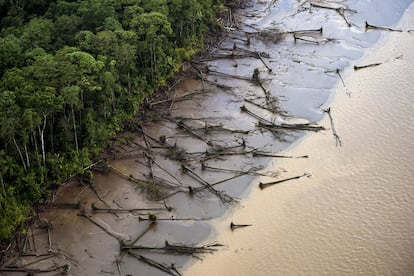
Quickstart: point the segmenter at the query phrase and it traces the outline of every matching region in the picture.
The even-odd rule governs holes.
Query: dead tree
[[[383,63],[374,63],[372,64],[371,64],[359,66],[354,65],[354,69],[355,71],[358,70],[366,68],[375,67],[380,65]]]
[[[165,245],[158,247],[152,247],[136,245],[121,245],[121,250],[132,250],[151,251],[166,252],[164,253],[173,254],[184,255],[195,256],[198,254],[213,253],[219,249],[216,248],[224,245],[216,243],[199,246],[191,246],[180,244],[171,244],[167,241],[165,241]]]
[[[234,224],[232,221],[230,224],[230,228],[232,231],[238,229],[238,228],[242,228],[252,226],[251,224]]]
[[[262,152],[257,152],[257,151],[252,153],[253,157],[264,157],[281,158],[291,158],[295,159],[302,158],[306,158],[310,157],[308,155],[298,156],[293,156],[279,155],[270,153]]]
[[[378,30],[394,32],[402,32],[402,30],[389,28],[390,27],[386,27],[371,25],[366,21],[365,22],[365,31],[372,30]]]
[[[268,187],[271,186],[282,183],[288,181],[296,179],[299,179],[303,177],[308,177],[312,176],[308,173],[304,173],[303,175],[292,177],[276,181],[268,182],[267,183],[261,182],[259,184],[260,189],[263,189]]]
[[[170,275],[175,276],[181,276],[182,274],[178,272],[178,271],[172,263],[170,266],[167,266],[161,263],[137,254],[129,250],[128,249],[128,254],[133,257],[140,261],[160,270]]]
[[[201,184],[208,190],[215,195],[224,203],[230,204],[234,204],[238,201],[234,198],[221,191],[216,190],[212,185],[202,178],[197,174],[190,168],[184,164],[182,164],[182,168],[183,172],[187,173],[191,176]]]
[[[314,7],[325,9],[333,10],[337,12],[344,20],[348,27],[351,27],[352,24],[351,23],[348,19],[345,13],[345,12],[356,13],[357,11],[347,8],[342,7],[338,7],[326,6],[321,4],[315,3],[311,3],[311,6]]]
[[[295,131],[310,131],[317,132],[326,129],[322,126],[314,125],[309,123],[301,124],[284,124],[286,123],[278,124],[273,124],[275,123],[267,124],[260,121],[259,121],[257,126],[262,127],[268,129],[279,129]]]
[[[333,118],[331,114],[331,108],[329,108],[323,111],[328,114],[330,121],[332,133],[335,139],[336,145],[337,146],[342,146],[342,142],[340,137],[337,132],[335,127]]]

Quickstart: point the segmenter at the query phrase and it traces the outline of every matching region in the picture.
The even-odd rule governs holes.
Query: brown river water
[[[381,43],[355,64],[370,64],[387,61],[380,66],[348,73],[344,80],[353,96],[348,97],[342,85],[338,85],[333,103],[327,103],[331,108],[336,128],[343,142],[342,147],[337,147],[330,133],[310,134],[283,153],[287,155],[298,155],[309,154],[310,159],[286,160],[274,164],[278,168],[282,167],[292,175],[302,174],[304,170],[311,173],[313,177],[271,187],[272,191],[254,190],[241,208],[217,222],[220,242],[231,245],[226,250],[197,263],[189,268],[186,275],[414,275],[414,144],[412,140],[414,133],[414,123],[412,119],[414,112],[414,38],[414,34],[387,33]],[[413,4],[397,27],[408,30],[414,28],[414,7]],[[236,231],[227,231],[230,221],[250,223],[254,226]],[[320,124],[327,126],[331,123],[326,116]],[[401,57],[392,60],[387,57]]]
[[[120,140],[111,155],[108,174],[95,173],[93,188],[71,181],[62,186],[54,198],[55,203],[79,203],[84,211],[57,205],[40,213],[40,222],[29,229],[22,243],[24,256],[9,256],[6,263],[12,268],[24,266],[25,272],[5,272],[1,275],[25,275],[29,272],[53,275],[169,275],[217,275],[414,275],[414,204],[414,177],[413,168],[414,145],[410,140],[414,133],[413,113],[414,31],[414,10],[412,4],[399,23],[401,16],[412,1],[281,1],[253,1],[237,14],[236,25],[229,25],[228,37],[214,50],[208,60],[196,60],[196,66],[206,79],[202,82],[188,78],[172,90],[170,97],[175,98],[195,92],[190,100],[178,101],[167,107],[154,104],[154,111],[165,115],[144,123],[133,133]],[[165,250],[166,241],[173,245],[200,246],[216,243],[224,244],[213,254],[180,254]],[[303,130],[282,130],[273,126],[313,123],[312,126],[322,126],[327,129],[311,134]],[[308,177],[288,181],[260,190],[257,184],[304,175]],[[404,30],[400,32],[381,29],[365,30],[365,20],[374,25]],[[251,79],[254,68],[259,68],[263,89]],[[308,158],[274,158],[258,156],[257,153],[288,156],[308,156]],[[230,222],[253,225],[231,231]],[[382,64],[354,71],[351,67],[376,63]],[[164,265],[162,269],[143,261],[143,257]],[[158,216],[155,225],[147,220],[149,212]],[[124,245],[145,247],[145,249],[119,249]],[[149,180],[163,186],[156,189],[146,184]],[[313,30],[322,28],[322,32],[290,32],[301,30]],[[324,112],[330,106],[332,119]],[[113,211],[95,210],[92,206]],[[260,127],[260,122],[272,128]],[[61,267],[49,273],[44,271]]]

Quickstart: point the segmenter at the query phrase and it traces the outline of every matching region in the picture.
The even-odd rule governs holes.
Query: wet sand
[[[414,135],[413,107],[414,71],[414,32],[395,33],[385,33],[379,45],[354,64],[359,65],[384,62],[381,66],[346,72],[344,80],[352,97],[348,97],[342,84],[338,84],[334,101],[325,106],[331,108],[335,127],[343,143],[343,147],[337,147],[331,132],[323,132],[306,136],[283,154],[290,155],[309,155],[310,159],[288,159],[272,164],[276,168],[284,168],[287,172],[281,176],[289,177],[309,172],[313,177],[287,182],[262,190],[255,188],[240,208],[217,220],[218,241],[229,246],[215,255],[207,256],[203,262],[197,261],[185,271],[186,275],[414,275],[414,186],[414,144],[411,139]],[[397,27],[404,30],[414,29],[414,7],[412,4]],[[230,221],[254,225],[250,227],[230,231]],[[326,115],[321,124],[330,128],[330,120]]]

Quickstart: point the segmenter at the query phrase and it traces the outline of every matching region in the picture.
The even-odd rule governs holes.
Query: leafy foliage
[[[145,97],[166,83],[182,62],[197,50],[202,44],[206,31],[214,25],[214,16],[217,7],[223,7],[219,1],[211,0],[50,0],[22,1],[0,0],[0,212],[0,239],[5,238],[22,223],[31,205],[44,199],[50,187],[75,174],[80,172],[122,127],[136,112]]]

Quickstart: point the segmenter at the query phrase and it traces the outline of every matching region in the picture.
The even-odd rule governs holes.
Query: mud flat
[[[254,190],[241,208],[217,222],[219,235],[217,239],[230,246],[226,250],[195,264],[184,272],[189,275],[414,275],[414,203],[414,144],[411,139],[414,135],[413,107],[414,67],[414,34],[410,32],[401,33],[391,32],[385,34],[378,46],[361,59],[355,62],[356,66],[383,63],[377,66],[347,72],[344,80],[353,96],[348,97],[343,86],[338,84],[335,99],[323,108],[330,107],[336,130],[342,141],[342,148],[336,145],[332,133],[324,132],[307,135],[283,154],[290,155],[309,154],[309,159],[292,160],[288,159],[278,162],[274,165],[285,169],[292,175],[309,172],[312,177],[274,186],[265,191]],[[396,28],[407,30],[414,29],[414,7],[412,4]],[[250,223],[254,226],[229,232],[229,225],[232,221],[240,223]],[[327,127],[332,126],[328,115],[320,123]]]

